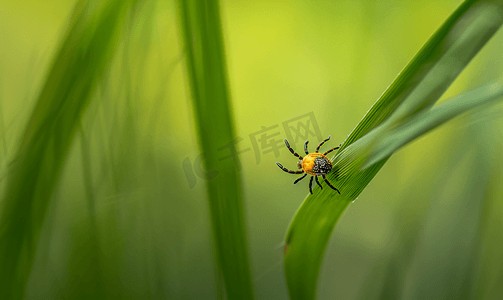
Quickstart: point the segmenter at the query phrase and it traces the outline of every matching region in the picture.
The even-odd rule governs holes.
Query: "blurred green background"
[[[175,2],[150,0],[138,3],[127,17],[128,25],[104,77],[93,94],[76,134],[50,202],[24,296],[28,299],[113,299],[218,299],[224,296],[223,281],[214,262],[215,258],[206,190],[186,72]],[[297,160],[280,144],[279,152],[254,147],[253,136],[259,136],[264,128],[279,141],[287,136],[282,123],[312,112],[321,136],[333,136],[325,148],[338,146],[428,38],[461,2],[457,1],[222,1],[221,10],[233,116],[240,158],[252,279],[256,299],[288,299],[282,264],[284,235],[291,219],[308,192],[307,181],[293,186],[294,177],[277,169],[276,161],[293,170]],[[503,299],[503,201],[503,122],[501,105],[460,117],[397,152],[338,222],[321,268],[317,297],[321,299]],[[3,196],[9,169],[51,63],[68,27],[75,3],[71,1],[21,1],[0,0],[0,183]],[[443,96],[448,97],[490,82],[503,82],[502,32],[497,33]],[[300,153],[304,139],[293,136],[292,146]],[[310,134],[311,151],[320,137]],[[222,157],[230,153],[222,148]]]

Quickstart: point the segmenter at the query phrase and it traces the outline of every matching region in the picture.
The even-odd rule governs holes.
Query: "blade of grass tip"
[[[393,123],[400,119],[406,118],[434,105],[451,84],[479,51],[495,33],[499,28],[503,21],[503,13],[501,7],[498,7],[489,2],[479,2],[463,15],[463,21],[455,24],[440,46],[445,47],[444,52],[422,81],[416,86],[412,92],[387,122]]]
[[[372,149],[369,159],[362,168],[365,168],[389,156],[397,150],[418,137],[432,130],[459,115],[480,106],[487,104],[493,104],[494,102],[503,100],[503,86],[500,84],[491,84],[493,85],[484,86],[455,97],[436,106],[432,110],[417,114],[413,118],[408,118],[406,123],[383,134],[379,135],[378,141]]]
[[[465,1],[444,23],[432,36],[380,97],[354,129],[349,136],[344,142],[339,152],[367,133],[381,123],[396,110],[415,89],[420,82],[423,81],[439,60],[446,55],[452,45],[444,43],[448,40],[456,41],[463,32],[461,28],[452,31],[458,25],[467,22],[459,22],[462,20],[466,21],[467,16],[471,16],[474,11],[478,10],[476,4],[483,1]]]
[[[234,146],[234,133],[228,88],[223,39],[220,22],[219,1],[214,0],[202,1],[178,1],[179,15],[181,23],[182,35],[186,49],[187,55],[186,63],[191,91],[199,142],[204,153],[204,163],[206,169],[218,172],[217,176],[207,181],[207,187],[214,239],[218,264],[222,272],[228,299],[253,299],[253,292],[247,250],[247,245],[241,189],[240,172],[238,172],[239,160],[235,159],[221,159],[218,149],[229,144],[231,153],[236,153]]]
[[[383,133],[396,127],[398,123],[430,108],[436,102],[474,56],[497,30],[501,26],[503,15],[501,9],[491,4],[481,2],[475,5],[465,13],[463,18],[464,22],[459,22],[454,25],[443,41],[438,45],[442,51],[434,57],[438,60],[434,62],[421,80],[417,82],[415,87],[393,114],[382,124],[372,132],[349,146],[346,153],[340,153],[339,157],[335,159],[340,174],[352,173],[361,168],[365,158],[370,155],[370,149],[381,137]]]
[[[292,299],[315,299],[316,285],[324,251],[334,227],[342,213],[351,201],[355,200],[370,182],[384,164],[388,158],[383,159],[363,171],[354,167],[362,164],[367,157],[358,156],[359,148],[353,147],[346,149],[350,145],[379,125],[387,118],[419,87],[422,92],[415,95],[419,100],[411,100],[408,107],[401,108],[403,117],[409,116],[433,105],[475,54],[489,39],[501,25],[501,11],[502,1],[465,1],[444,23],[428,41],[362,119],[343,144],[337,155],[333,170],[327,177],[341,192],[341,196],[329,189],[320,190],[316,187],[314,194],[307,197],[296,213],[289,227],[286,238],[286,246],[284,260],[286,278],[289,292]],[[473,23],[481,21],[477,17],[481,10],[485,14],[487,21],[493,25],[475,26],[479,34],[465,34],[474,28]],[[476,48],[468,47],[465,52],[460,47],[455,51],[449,51],[460,45],[455,42],[468,38],[475,39]],[[447,81],[438,77],[441,72],[436,72],[435,68],[439,63],[443,65],[442,71],[450,65],[453,69]],[[494,9],[497,13],[487,13],[488,8]],[[349,154],[353,154],[353,158],[343,159]],[[347,171],[348,164],[357,161]],[[367,146],[373,142],[368,140]],[[438,74],[433,76],[428,74]]]
[[[108,63],[118,44],[118,33],[130,1],[111,0],[106,2],[96,1],[78,1],[69,28],[55,57],[22,138],[7,184],[2,203],[0,223],[0,299],[22,299],[37,248],[41,230],[49,203],[67,154],[79,124],[81,115],[87,106],[91,94],[102,75],[107,69]]]

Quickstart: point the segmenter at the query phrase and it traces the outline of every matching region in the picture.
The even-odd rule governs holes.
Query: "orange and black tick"
[[[332,171],[332,162],[325,156],[329,153],[340,148],[336,147],[331,149],[322,154],[318,152],[320,148],[324,143],[330,139],[330,135],[328,138],[320,142],[316,149],[316,153],[309,153],[307,147],[309,141],[305,141],[304,148],[306,154],[305,158],[296,153],[290,146],[290,145],[286,139],[284,140],[286,145],[290,152],[300,160],[297,165],[300,171],[294,171],[284,168],[279,162],[275,162],[282,170],[291,174],[301,174],[305,173],[304,175],[295,180],[294,184],[305,178],[308,174],[312,175],[309,185],[309,189],[311,194],[313,194],[312,190],[313,178],[315,179],[317,184],[322,188],[321,184],[318,180],[318,176],[321,176],[329,187],[336,191],[340,194],[339,190],[332,185],[327,179],[325,175]]]

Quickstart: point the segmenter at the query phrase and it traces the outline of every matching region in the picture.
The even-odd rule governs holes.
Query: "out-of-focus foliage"
[[[219,0],[203,1],[189,1],[181,0],[179,4],[179,11],[180,25],[187,55],[186,64],[194,107],[195,119],[205,167],[218,175],[207,181],[208,198],[219,268],[223,275],[228,299],[253,299],[253,290],[248,259],[241,184],[241,175],[237,166],[240,162],[237,156],[232,160],[220,160],[219,147],[235,140],[231,111],[225,56],[221,26]],[[237,152],[235,145],[231,142],[228,149],[232,154]]]
[[[80,117],[89,103],[90,95],[96,87],[103,75],[107,70],[107,66],[118,46],[117,37],[122,28],[126,12],[134,6],[133,1],[111,1],[107,3],[81,2],[77,3],[69,24],[69,28],[47,74],[34,108],[19,143],[19,148],[13,156],[12,164],[6,168],[7,176],[5,192],[1,203],[0,232],[0,299],[19,299],[23,297],[25,289],[39,243],[42,226],[46,217],[47,210],[73,138],[74,134],[80,123]]]
[[[68,155],[55,156],[61,168],[44,209],[33,209],[39,232],[38,242],[30,249],[34,260],[25,277],[24,299],[219,299],[225,296],[224,281],[217,263],[205,178],[219,176],[206,167],[200,148],[201,133],[194,116],[184,47],[175,2],[147,0],[134,3],[121,20],[124,27],[115,51],[105,62],[88,99],[80,121],[73,123],[71,139],[63,142],[51,134],[51,149]],[[272,1],[222,1],[220,10],[235,137],[234,143],[240,163],[232,159],[228,140],[213,149],[221,163],[234,163],[241,174],[250,267],[255,299],[289,299],[283,268],[283,242],[289,223],[308,191],[306,181],[293,186],[295,178],[276,168],[276,161],[293,170],[297,161],[281,142],[286,136],[298,152],[307,138],[311,148],[322,137],[333,135],[326,149],[339,145],[395,77],[450,14],[460,5],[460,1],[294,1],[287,3]],[[462,116],[402,148],[389,161],[338,222],[322,261],[317,292],[317,299],[446,299],[503,299],[503,259],[501,255],[503,222],[502,182],[503,106],[480,108],[475,115]],[[0,1],[0,199],[4,208],[12,169],[17,166],[23,137],[69,29],[76,2],[56,0],[40,1],[4,1]],[[496,34],[443,95],[447,98],[493,82],[502,83],[501,32]],[[96,19],[87,18],[89,27],[100,26]],[[26,192],[33,192],[33,186],[25,185]],[[91,42],[83,38],[78,44]],[[0,259],[10,262],[11,256]]]

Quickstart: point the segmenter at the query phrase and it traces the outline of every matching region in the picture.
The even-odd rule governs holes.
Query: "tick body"
[[[332,163],[324,154],[318,153],[310,153],[303,158],[299,163],[302,170],[307,173],[314,176],[321,176],[327,174],[331,171],[332,167]]]
[[[318,152],[320,148],[324,143],[330,139],[330,135],[329,137],[321,142],[316,149],[316,153],[309,153],[307,149],[308,141],[305,142],[304,147],[305,152],[306,156],[303,157],[296,153],[290,146],[290,145],[286,139],[284,140],[286,145],[290,152],[300,160],[297,164],[299,171],[294,171],[284,168],[279,162],[275,163],[284,171],[291,174],[305,174],[296,180],[295,180],[294,184],[305,178],[308,174],[312,175],[310,180],[309,187],[310,193],[313,194],[312,189],[313,178],[316,182],[322,189],[322,187],[318,180],[318,176],[321,176],[328,186],[336,191],[340,194],[339,190],[330,184],[325,175],[332,171],[332,162],[325,156],[329,153],[339,148],[340,147],[336,147],[331,149],[322,154]]]

